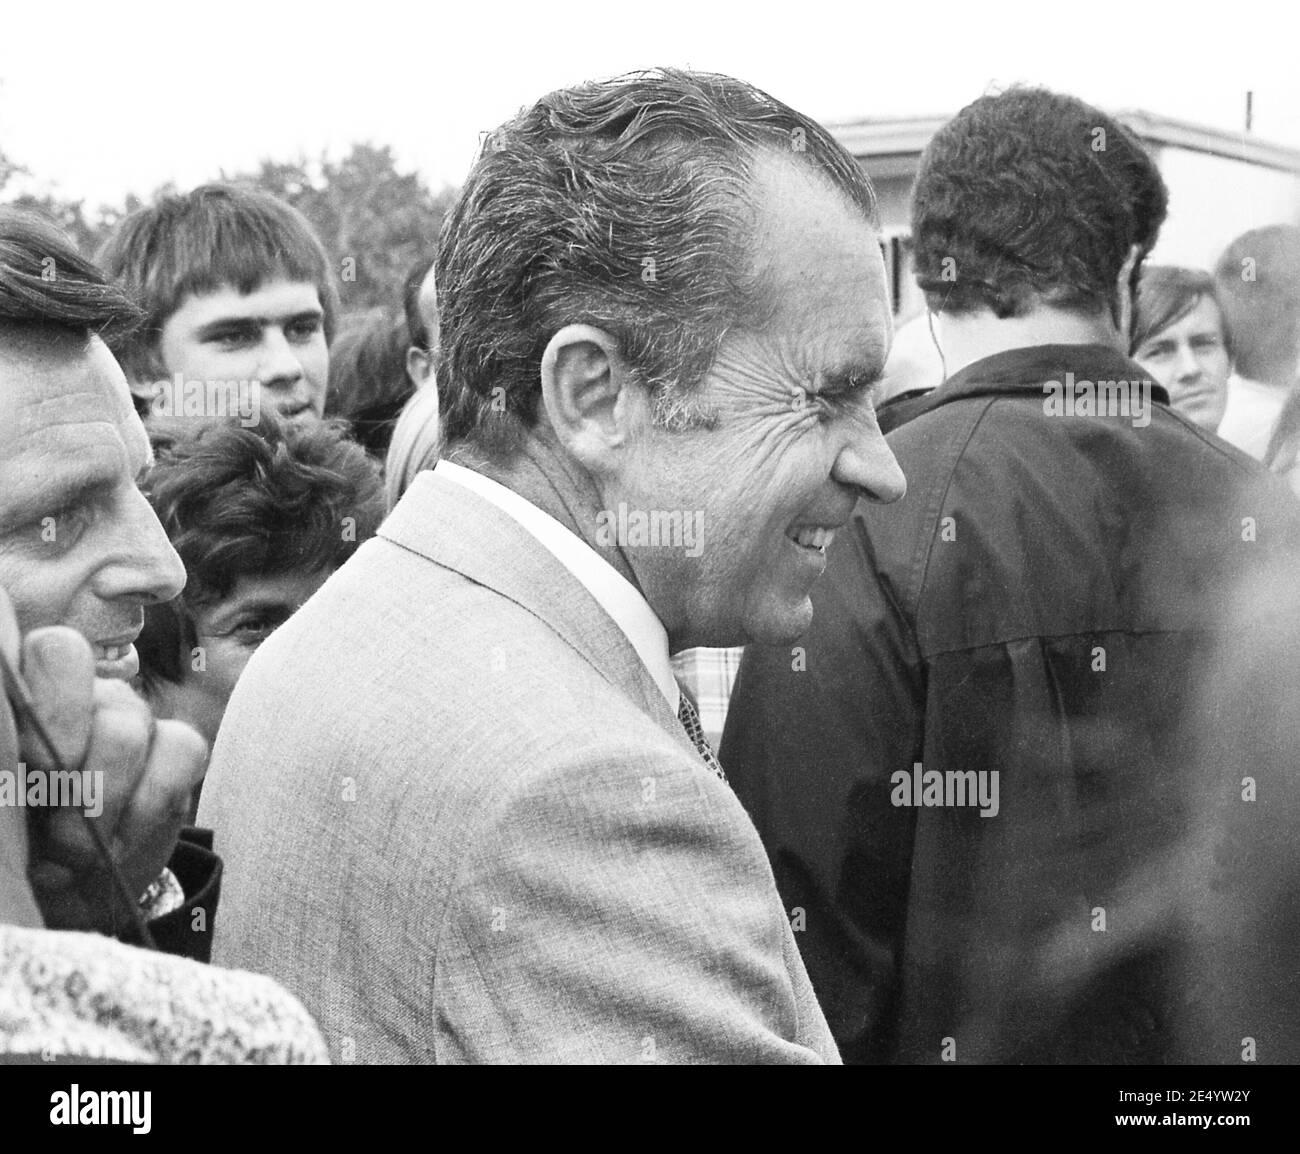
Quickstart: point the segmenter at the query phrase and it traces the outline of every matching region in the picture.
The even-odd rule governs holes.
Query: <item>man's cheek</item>
[[[24,634],[35,628],[63,624],[76,624],[67,620],[67,605],[62,590],[66,583],[59,565],[50,563],[33,563],[29,557],[17,564],[18,559],[0,547],[0,582],[12,601],[20,630]]]
[[[40,619],[40,604],[34,600],[35,589],[39,587],[38,574],[33,572],[33,567],[29,558],[25,564],[20,564],[11,546],[0,543],[0,587],[4,588],[12,603],[20,631],[25,633],[31,629],[49,623]]]

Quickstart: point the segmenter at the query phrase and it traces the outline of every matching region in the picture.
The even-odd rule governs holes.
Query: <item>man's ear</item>
[[[626,445],[637,422],[641,390],[636,386],[612,336],[602,330],[590,325],[574,324],[562,328],[551,337],[540,361],[543,409],[559,443],[590,472],[605,472]]]
[[[430,381],[432,365],[432,352],[411,344],[407,349],[405,361],[406,372],[411,384],[418,390]]]
[[[1133,273],[1142,255],[1141,247],[1134,243],[1130,248],[1128,255],[1116,278],[1116,289],[1117,313],[1114,317],[1117,329],[1124,342],[1124,351],[1126,355],[1132,340],[1135,289],[1133,283]]]

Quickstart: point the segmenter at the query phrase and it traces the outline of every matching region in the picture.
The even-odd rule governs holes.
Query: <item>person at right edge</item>
[[[912,206],[917,273],[946,359],[947,379],[887,438],[908,479],[907,497],[893,505],[859,509],[831,550],[809,631],[795,645],[747,647],[729,714],[720,758],[763,838],[809,974],[846,1061],[916,1063],[1153,1063],[1179,1060],[1179,1030],[1198,985],[1184,965],[1187,921],[1160,900],[1178,881],[1165,876],[1198,811],[1189,733],[1197,681],[1228,611],[1235,581],[1298,532],[1294,502],[1254,461],[1169,408],[1167,396],[1127,355],[1134,286],[1166,214],[1167,194],[1156,166],[1122,125],[1076,99],[1039,89],[1015,88],[974,101],[935,135],[922,160]]]

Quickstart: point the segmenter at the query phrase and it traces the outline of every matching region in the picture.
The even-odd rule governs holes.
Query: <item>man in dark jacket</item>
[[[1122,126],[1079,101],[1040,90],[1017,89],[973,103],[937,134],[922,161],[912,207],[916,263],[950,375],[888,439],[908,479],[907,497],[892,506],[862,507],[831,552],[809,633],[795,646],[748,648],[722,743],[722,764],[763,835],[812,980],[846,1060],[914,1062],[1149,1062],[1176,1060],[1175,1026],[1195,990],[1173,980],[1179,933],[1161,864],[1188,826],[1186,722],[1197,677],[1237,576],[1296,528],[1294,515],[1247,457],[1168,409],[1165,393],[1125,356],[1135,278],[1166,214],[1166,192],[1156,167]]]

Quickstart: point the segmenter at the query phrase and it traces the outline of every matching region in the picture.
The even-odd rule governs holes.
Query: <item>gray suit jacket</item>
[[[427,472],[418,478],[382,529],[257,653],[238,685],[217,742],[199,810],[227,864],[213,960],[276,977],[301,999],[319,1022],[336,1062],[834,1062],[839,1056],[813,994],[755,828],[729,788],[709,772],[624,634],[566,569],[511,518],[462,487]]]

